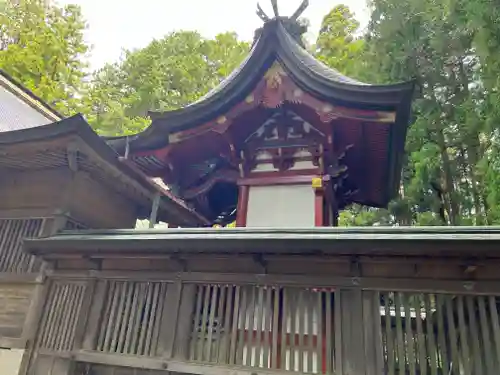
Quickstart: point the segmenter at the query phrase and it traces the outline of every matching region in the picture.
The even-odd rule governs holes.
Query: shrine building
[[[227,79],[195,103],[170,112],[150,112],[151,122],[145,130],[133,136],[100,138],[80,114],[66,118],[3,73],[0,83],[0,375],[492,375],[500,370],[500,260],[500,229],[496,227],[338,227],[338,213],[352,204],[384,208],[398,195],[415,81],[376,86],[349,78],[316,60],[306,49],[301,38],[306,30],[298,19],[309,3],[305,0],[292,16],[280,15],[276,0],[272,0],[273,17],[257,7],[262,22],[247,58]],[[148,218],[149,229],[136,229],[136,222]],[[152,228],[159,222],[168,223],[160,228]]]

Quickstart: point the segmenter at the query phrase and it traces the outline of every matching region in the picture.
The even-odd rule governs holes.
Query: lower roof
[[[128,254],[139,251],[142,256],[149,254],[179,254],[214,253],[239,254],[274,254],[349,255],[374,255],[389,254],[407,256],[415,256],[420,255],[474,257],[487,254],[500,257],[500,227],[338,227],[336,228],[280,229],[258,228],[201,228],[193,229],[78,231],[64,232],[52,237],[25,240],[25,250],[36,255],[55,254],[78,255],[102,255],[112,253]]]
[[[176,225],[209,225],[208,221],[171,194],[155,183],[148,177],[125,161],[95,133],[81,115],[76,115],[57,122],[32,128],[6,132],[0,132],[0,167],[9,170],[27,171],[40,169],[61,168],[76,168],[81,169],[111,187],[117,192],[140,204],[141,218],[149,216],[155,195],[160,195],[158,218]],[[72,166],[68,156],[69,151],[76,152],[75,162],[78,166]]]

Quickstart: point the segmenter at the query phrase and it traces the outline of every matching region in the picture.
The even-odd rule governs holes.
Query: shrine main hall
[[[0,375],[282,375],[305,374],[352,375],[497,375],[500,367],[499,260],[500,228],[491,227],[339,227],[339,213],[353,204],[382,209],[398,196],[415,81],[375,86],[350,78],[316,60],[306,49],[301,38],[307,29],[298,20],[309,2],[305,1],[292,16],[280,16],[276,1],[272,1],[274,16],[258,11],[262,22],[246,60],[219,85],[196,102],[171,112],[151,112],[148,128],[135,135],[109,138],[97,136],[81,114],[65,118],[2,71],[0,80]],[[137,220],[148,220],[150,228],[136,229]]]

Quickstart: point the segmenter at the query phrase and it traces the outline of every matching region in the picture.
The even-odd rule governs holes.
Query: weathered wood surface
[[[64,168],[54,169],[10,172],[0,182],[0,211],[17,211],[22,210],[29,217],[36,217],[36,213],[44,211],[54,214],[56,212],[66,212],[76,221],[90,228],[134,228],[137,216],[137,205],[110,188],[105,176],[101,176],[100,180],[83,171],[71,171]]]
[[[396,283],[381,290],[352,286],[300,284],[301,276],[288,275],[288,285],[279,285],[280,278],[267,285],[262,278],[256,283],[238,281],[235,274],[231,280],[219,274],[221,280],[208,282],[193,277],[184,281],[180,273],[170,279],[153,281],[142,278],[111,278],[106,274],[101,274],[102,279],[93,290],[93,298],[87,298],[88,313],[78,313],[83,303],[83,286],[92,281],[88,278],[68,279],[61,274],[52,278],[51,290],[38,339],[37,350],[44,355],[78,360],[85,363],[205,375],[216,373],[267,374],[284,372],[291,373],[368,375],[387,374],[470,375],[474,374],[493,375],[499,367],[500,335],[500,293],[475,295],[470,291],[440,293],[420,291],[418,282],[410,292]],[[84,324],[85,335],[76,338],[73,327]],[[435,289],[445,289],[449,284],[434,280]]]
[[[21,338],[23,331],[24,324],[34,289],[34,284],[1,284],[0,286],[0,337]]]

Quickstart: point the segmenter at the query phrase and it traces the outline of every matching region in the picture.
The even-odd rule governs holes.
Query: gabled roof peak
[[[264,26],[255,31],[254,40],[254,44],[259,39],[264,28],[272,27],[278,23],[283,26],[289,35],[291,36],[303,47],[302,35],[307,32],[307,25],[299,21],[298,18],[309,5],[309,0],[304,0],[292,16],[288,17],[279,15],[279,11],[277,3],[277,0],[271,0],[275,17],[270,18],[262,9],[258,3],[257,6],[257,14],[264,22]]]
[[[274,13],[274,19],[286,19],[295,23],[309,5],[309,0],[303,0],[301,4],[291,17],[280,17],[279,12],[278,3],[277,5],[277,0],[271,0],[272,5]],[[272,19],[268,17],[266,13],[261,8],[259,2],[257,5],[257,14],[264,22],[268,22],[272,20]]]

